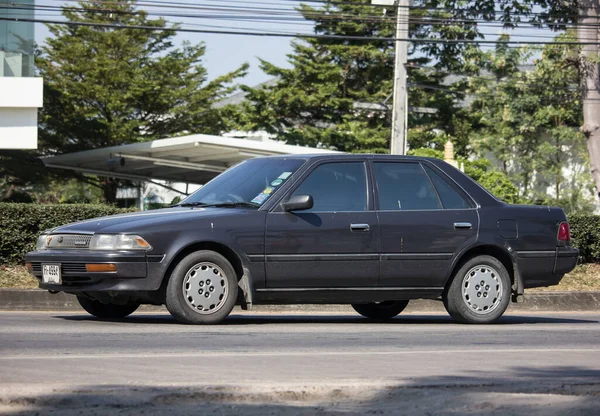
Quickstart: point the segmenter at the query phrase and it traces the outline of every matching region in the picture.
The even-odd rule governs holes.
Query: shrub
[[[579,263],[594,263],[599,261],[600,257],[600,216],[596,215],[574,215],[569,217],[569,221],[573,241],[572,244],[580,250],[580,254]]]
[[[0,203],[0,264],[13,263],[21,263],[25,253],[34,249],[37,238],[44,230],[69,223],[102,216],[135,211],[130,209],[122,209],[110,206],[102,205],[68,204],[55,205],[35,204]]]
[[[500,199],[508,203],[515,204],[520,203],[520,199],[518,195],[518,190],[514,184],[502,173],[497,171],[490,171],[485,173],[479,178],[478,182],[491,193]]]

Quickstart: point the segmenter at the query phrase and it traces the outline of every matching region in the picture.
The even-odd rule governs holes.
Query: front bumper
[[[103,252],[97,251],[70,249],[72,250],[47,250],[28,253],[25,257],[25,261],[31,264],[31,272],[38,280],[40,288],[49,290],[69,292],[98,291],[150,291],[158,289],[162,280],[163,264],[164,255],[147,255],[146,252],[134,251]],[[62,284],[47,284],[42,282],[42,267],[43,263],[61,264]],[[116,264],[116,272],[87,272],[85,264]]]

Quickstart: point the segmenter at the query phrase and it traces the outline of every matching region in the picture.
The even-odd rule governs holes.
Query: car
[[[525,288],[555,285],[577,264],[578,250],[571,246],[569,225],[563,209],[546,206],[511,205],[501,201],[465,174],[448,163],[433,158],[387,155],[322,154],[266,157],[247,160],[222,173],[180,203],[169,208],[91,219],[51,229],[39,237],[36,250],[24,257],[29,270],[39,281],[40,289],[74,294],[85,311],[99,318],[122,318],[132,313],[142,304],[164,305],[178,321],[189,324],[217,324],[227,317],[237,303],[246,311],[259,304],[350,304],[360,315],[379,321],[397,316],[412,299],[441,299],[448,313],[458,322],[488,324],[500,319],[511,301],[523,301]]]

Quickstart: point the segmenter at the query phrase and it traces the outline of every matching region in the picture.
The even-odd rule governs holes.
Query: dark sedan
[[[99,218],[52,229],[40,236],[36,251],[27,254],[26,263],[42,288],[76,294],[83,309],[100,318],[121,318],[133,312],[141,304],[165,304],[174,317],[183,323],[218,323],[227,317],[236,303],[249,310],[253,304],[286,303],[350,303],[359,314],[375,319],[388,319],[400,313],[412,298],[441,298],[448,312],[457,321],[467,323],[490,323],[501,317],[511,300],[522,301],[525,288],[554,285],[577,264],[578,250],[571,247],[569,227],[563,210],[554,207],[507,205],[455,168],[437,159],[381,155],[338,155],[269,157],[248,160],[224,172],[177,206],[160,210]]]

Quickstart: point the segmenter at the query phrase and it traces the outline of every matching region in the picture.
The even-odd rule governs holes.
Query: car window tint
[[[430,181],[419,163],[388,162],[384,163],[375,162],[373,166],[378,189],[380,210],[424,210],[441,209],[441,204],[437,194]]]
[[[314,169],[304,180],[297,189],[293,192],[292,196],[301,195],[311,195],[314,202],[313,208],[302,212],[357,211],[367,211],[367,198],[365,165],[361,162],[349,162],[347,163],[329,163],[321,165]]]
[[[471,208],[470,204],[443,178],[431,168],[425,165],[425,168],[433,183],[437,191],[445,209],[466,209]]]

